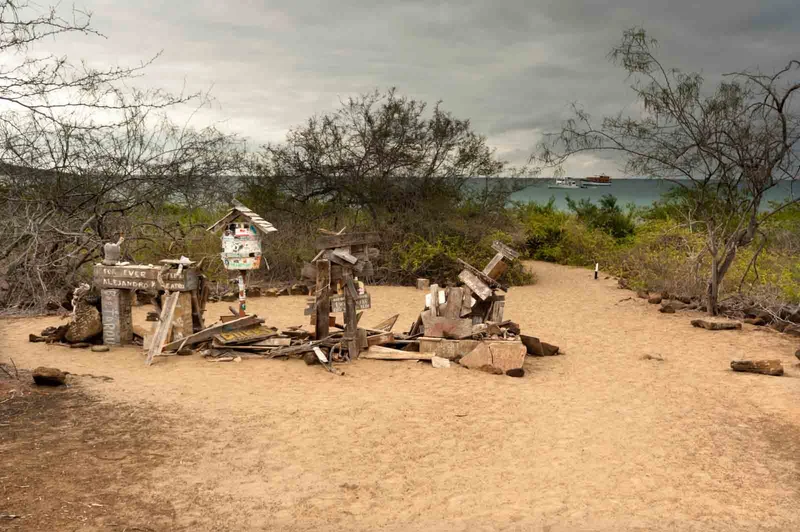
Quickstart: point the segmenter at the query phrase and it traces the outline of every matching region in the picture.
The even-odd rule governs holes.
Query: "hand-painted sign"
[[[162,275],[163,285],[157,280],[161,268],[157,266],[130,265],[126,266],[108,266],[97,264],[94,269],[94,283],[100,288],[112,288],[134,290],[153,290],[190,291],[197,288],[198,280],[196,270],[185,268],[179,275],[177,269],[169,270]]]

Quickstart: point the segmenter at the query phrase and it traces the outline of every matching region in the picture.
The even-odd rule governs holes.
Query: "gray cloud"
[[[212,90],[218,104],[196,115],[195,125],[222,121],[222,127],[250,137],[255,143],[280,140],[288,128],[302,123],[307,117],[334,109],[340,98],[394,85],[404,94],[427,101],[444,100],[443,107],[458,116],[470,118],[476,130],[486,135],[501,155],[516,164],[524,163],[541,133],[555,129],[568,112],[568,103],[579,102],[593,115],[613,113],[630,106],[632,97],[623,73],[608,62],[606,55],[626,27],[644,25],[659,41],[664,63],[686,70],[701,70],[710,82],[729,71],[758,67],[770,71],[798,55],[800,40],[800,13],[792,0],[592,0],[403,1],[369,0],[270,0],[260,3],[237,0],[225,2],[174,0],[170,2],[106,0],[84,0],[95,15],[95,26],[109,37],[106,41],[82,37],[50,42],[53,51],[101,64],[111,62],[129,64],[164,49],[164,54],[140,82],[169,89]],[[612,161],[598,157],[582,159],[574,165],[575,172],[616,171]]]

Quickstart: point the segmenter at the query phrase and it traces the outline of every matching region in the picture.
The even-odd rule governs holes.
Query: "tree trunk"
[[[707,311],[710,316],[716,316],[718,312],[717,304],[718,300],[719,288],[718,261],[716,255],[712,255],[711,273],[711,277],[708,283],[706,296],[707,302]]]

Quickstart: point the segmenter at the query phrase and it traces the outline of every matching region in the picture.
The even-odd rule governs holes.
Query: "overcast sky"
[[[266,0],[262,2],[187,0],[154,1],[150,0],[76,0],[93,13],[94,26],[108,38],[77,37],[47,43],[54,52],[98,64],[130,65],[164,50],[142,82],[172,90],[209,90],[216,99],[216,105],[192,118],[197,127],[213,122],[259,143],[282,140],[288,128],[300,124],[311,115],[335,110],[340,98],[395,85],[402,94],[430,102],[443,100],[443,108],[462,118],[471,118],[475,130],[485,135],[501,157],[515,164],[524,164],[541,133],[556,129],[572,100],[580,103],[593,115],[611,114],[632,104],[624,73],[607,62],[606,55],[626,27],[642,25],[659,41],[659,52],[665,63],[686,70],[702,70],[709,80],[729,71],[758,67],[769,71],[800,55],[800,9],[795,0],[492,0],[414,1],[354,0]],[[609,161],[586,157],[571,162],[566,169],[570,175],[581,176],[602,171],[619,176],[618,168]]]

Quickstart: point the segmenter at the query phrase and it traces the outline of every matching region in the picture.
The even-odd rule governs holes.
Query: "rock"
[[[481,342],[471,351],[459,360],[459,364],[469,369],[478,369],[482,366],[491,365],[492,361],[492,355],[488,346],[485,342]]]
[[[45,309],[50,312],[55,312],[61,309],[61,305],[57,302],[53,301],[48,301],[45,305]]]
[[[647,291],[643,290],[640,290],[636,292],[637,297],[643,299],[647,299],[649,298],[649,294]]]
[[[514,368],[516,369],[511,369],[506,371],[506,375],[512,377],[520,378],[525,376],[524,375],[525,373],[523,368]]]
[[[667,314],[672,314],[676,313],[676,310],[673,306],[669,305],[663,305],[659,310],[659,312]]]
[[[102,333],[102,323],[100,313],[96,307],[83,303],[79,303],[75,312],[72,320],[69,325],[65,338],[69,343],[84,342]]]
[[[741,372],[747,372],[775,376],[780,376],[784,374],[783,368],[779,360],[740,360],[731,362],[731,367],[734,371]]]
[[[46,341],[46,337],[37,335],[30,332],[29,337],[29,342],[35,343],[38,342],[44,342]]]
[[[246,288],[246,297],[250,298],[253,297],[261,297],[262,292],[261,288],[257,286],[252,286],[254,287],[250,287]]]
[[[320,364],[320,362],[318,358],[314,352],[308,352],[303,355],[303,359],[307,366],[308,365],[313,365]]]
[[[646,354],[641,357],[644,360],[648,360],[663,361],[665,360],[662,356],[658,355],[654,355]]]
[[[796,325],[789,325],[784,328],[783,333],[786,334],[797,337],[800,337],[800,326]]]
[[[109,346],[105,345],[95,345],[91,347],[91,351],[94,352],[109,352],[110,350]]]
[[[554,356],[559,354],[559,347],[541,341],[535,337],[524,335],[520,335],[520,339],[527,350],[527,354],[533,356]]]
[[[543,350],[543,356],[555,356],[560,354],[560,351],[559,347],[545,342],[541,342]]]
[[[800,349],[798,349],[795,353],[796,358],[800,359]]]
[[[477,369],[478,371],[482,371],[490,374],[499,375],[503,375],[503,371],[500,369],[489,364],[487,364],[473,369]]]
[[[760,317],[755,317],[757,318],[748,318],[744,319],[744,323],[756,326],[765,326],[767,323],[764,319]]]
[[[495,341],[493,342],[481,342],[469,353],[460,359],[459,363],[463,366],[469,369],[475,369],[487,371],[487,367],[493,368],[489,372],[498,374],[502,374],[509,370],[521,368],[524,362],[526,352],[526,348],[521,342],[513,341]]]
[[[433,356],[431,360],[432,366],[435,368],[450,368],[450,360],[437,356]]]
[[[648,298],[648,303],[653,304],[659,304],[661,303],[663,299],[661,295],[659,294],[650,294]]]
[[[693,303],[692,298],[688,296],[675,296],[674,299],[686,305],[689,305]]]
[[[703,319],[696,319],[691,321],[692,326],[700,328],[704,328],[708,330],[732,330],[741,329],[742,327],[741,323],[735,322],[714,321]]]
[[[177,356],[189,356],[195,353],[191,346],[184,346],[176,351]]]
[[[227,302],[233,302],[238,300],[238,293],[230,292],[225,292],[220,298],[222,301]]]
[[[495,342],[489,342],[489,347],[492,357],[492,365],[500,369],[504,372],[515,369],[522,368],[525,360],[527,349],[520,341],[497,341]]]
[[[281,290],[277,288],[270,288],[265,291],[263,295],[267,297],[277,297],[281,294]]]
[[[58,386],[65,385],[67,373],[56,368],[42,367],[38,367],[32,371],[32,376],[34,381],[37,385],[44,386]]]
[[[76,349],[83,348],[88,348],[92,346],[93,345],[87,342],[77,342],[79,343],[70,344],[70,348]]]

